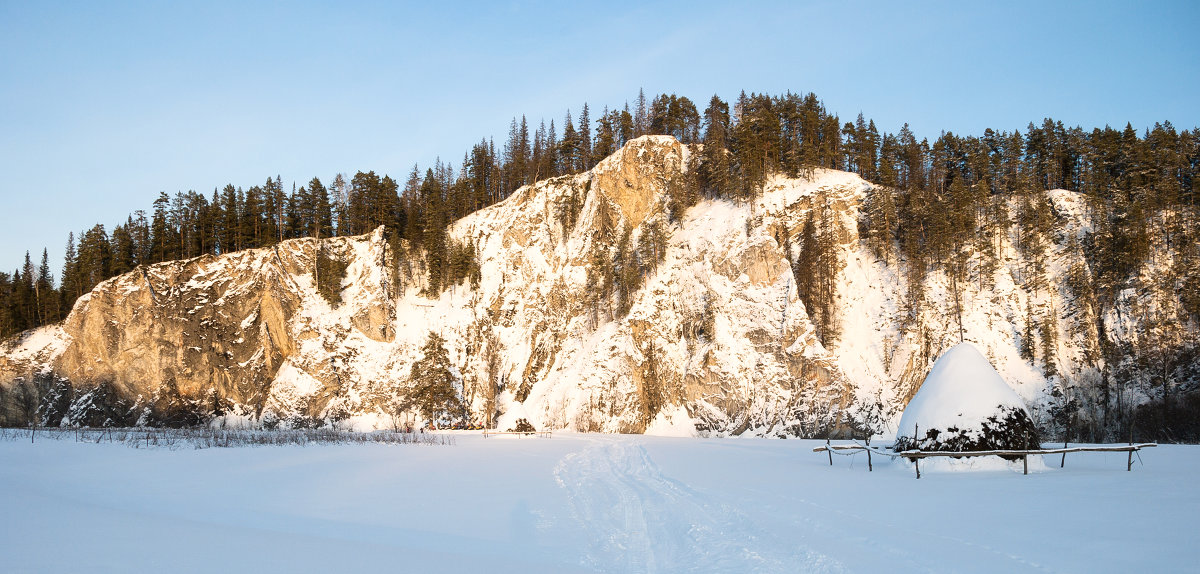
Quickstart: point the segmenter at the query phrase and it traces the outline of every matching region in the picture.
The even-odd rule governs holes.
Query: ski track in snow
[[[618,572],[780,572],[784,571],[841,572],[846,570],[839,562],[807,548],[799,547],[756,525],[738,510],[663,474],[642,445],[598,439],[591,445],[560,460],[554,471],[557,482],[568,494],[573,516],[592,537],[582,565],[603,571]]]

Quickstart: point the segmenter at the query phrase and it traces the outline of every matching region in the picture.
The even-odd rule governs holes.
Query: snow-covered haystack
[[[973,344],[963,342],[946,351],[936,362],[916,394],[903,412],[894,448],[898,451],[916,449],[928,451],[971,451],[1036,448],[1040,444],[1038,434],[1024,403]]]

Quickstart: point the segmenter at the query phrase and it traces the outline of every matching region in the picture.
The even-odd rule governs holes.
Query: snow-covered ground
[[[874,459],[875,472],[868,473],[864,456],[828,458],[810,451],[817,441],[749,439],[694,439],[627,435],[557,434],[552,438],[485,437],[463,433],[452,446],[355,445],[174,450],[44,440],[0,442],[0,569],[9,572],[385,571],[390,572],[814,572],[937,571],[1161,572],[1193,569],[1200,558],[1193,527],[1200,505],[1195,477],[1200,468],[1200,447],[1164,446],[1142,452],[1143,463],[1126,473],[1124,453],[1071,455],[1061,471],[1056,457],[1030,476],[1005,468],[976,472],[924,469],[919,481],[905,463]]]

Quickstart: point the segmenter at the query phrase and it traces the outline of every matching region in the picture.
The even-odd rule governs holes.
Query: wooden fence
[[[957,458],[979,456],[993,456],[1022,457],[1024,474],[1028,475],[1028,455],[1063,454],[1060,467],[1065,466],[1066,453],[1089,452],[1128,452],[1127,471],[1132,471],[1134,453],[1144,448],[1156,447],[1157,443],[1120,444],[1017,450],[955,451],[928,451],[912,450],[896,452],[886,451],[880,448],[856,443],[848,445],[831,445],[827,439],[827,444],[813,448],[813,452],[827,452],[831,466],[833,463],[832,454],[853,454],[859,451],[867,452],[869,472],[874,469],[871,460],[872,453],[893,458],[905,458],[913,461],[917,480],[920,476],[919,459],[937,457],[953,457]]]
[[[551,438],[552,434],[550,430],[536,431],[500,431],[484,429],[482,433],[483,437],[487,437],[501,435],[537,436],[543,438]]]

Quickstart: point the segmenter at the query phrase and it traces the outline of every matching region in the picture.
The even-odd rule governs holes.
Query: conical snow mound
[[[1023,402],[973,344],[962,343],[947,351],[939,358],[902,415],[895,448],[899,450],[919,449],[924,450],[961,451],[1034,448],[1039,444],[1036,430]]]

